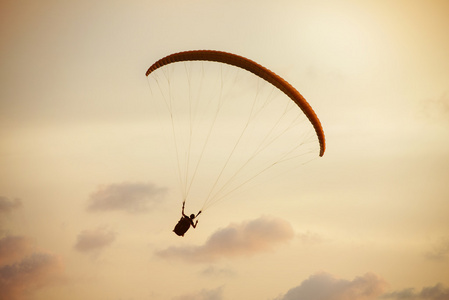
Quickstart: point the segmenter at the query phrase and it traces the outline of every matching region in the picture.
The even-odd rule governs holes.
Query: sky
[[[240,299],[292,300],[445,300],[449,299],[449,30],[449,2],[436,0],[354,1],[349,0],[209,1],[167,1],[141,0],[113,1],[1,0],[0,5],[0,269],[0,299],[20,300],[65,299],[122,299],[217,300]],[[200,216],[198,226],[180,238],[171,231],[181,215],[181,203],[163,139],[166,132],[160,130],[163,117],[157,113],[144,71],[155,61],[176,51],[210,49],[232,52],[258,62],[285,78],[309,101],[323,124],[327,145],[325,155],[303,165],[292,174],[252,188],[209,209]],[[197,211],[198,204],[187,202],[186,213]]]

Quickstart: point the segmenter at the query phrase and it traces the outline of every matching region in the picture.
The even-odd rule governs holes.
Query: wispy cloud
[[[32,255],[28,256],[17,262],[12,264],[8,264],[0,266],[0,299],[18,300],[22,298],[25,291],[28,293],[34,290],[49,284],[59,276],[62,271],[62,265],[60,260],[57,256],[45,253],[33,253]]]
[[[428,287],[424,287],[420,292],[416,292],[414,288],[410,288],[399,291],[394,292],[383,295],[382,298],[388,299],[401,300],[445,300],[449,299],[449,288],[440,283],[439,283],[434,286]]]
[[[421,107],[419,113],[426,118],[434,120],[438,120],[442,119],[446,120],[449,115],[449,93],[446,92],[439,97],[434,99],[429,99],[421,102]]]
[[[88,207],[88,211],[125,211],[129,213],[136,213],[147,212],[151,206],[160,202],[165,193],[165,189],[157,187],[149,183],[120,183],[118,184],[113,184],[99,187],[97,190],[90,195]]]
[[[425,255],[428,258],[432,260],[439,261],[446,259],[449,254],[449,237],[444,237],[434,246],[432,250],[427,252]]]
[[[275,246],[286,242],[290,240],[294,237],[293,229],[289,223],[279,218],[262,217],[251,221],[238,224],[231,224],[225,228],[218,230],[208,239],[204,245],[200,246],[171,247],[156,253],[162,258],[175,258],[190,262],[208,262],[215,261],[221,258],[226,258],[246,256],[250,256],[259,253],[273,250]]]
[[[221,268],[213,266],[210,266],[201,271],[201,275],[209,278],[212,277],[231,277],[235,275],[235,272],[232,270],[228,268]]]
[[[97,253],[106,247],[113,243],[116,237],[116,233],[112,231],[101,227],[96,229],[90,230],[84,230],[78,235],[77,240],[75,245],[75,249],[81,252],[90,253]]]
[[[204,289],[196,293],[189,294],[180,296],[173,298],[173,300],[222,300],[223,298],[223,287],[217,287],[219,288],[211,289]]]
[[[362,276],[359,276],[352,280],[348,280],[336,278],[332,275],[327,273],[320,273],[313,275],[304,281],[298,286],[291,289],[283,296],[276,298],[276,300],[295,300],[299,299],[318,300],[326,299],[327,300],[345,300],[349,299],[354,300],[374,300],[383,293],[386,287],[386,282],[378,276],[372,273],[368,273]]]
[[[12,200],[6,197],[2,196],[0,196],[0,214],[4,213],[8,213],[22,206],[20,199],[14,198],[16,199],[12,199]]]
[[[325,240],[320,234],[308,231],[307,232],[301,233],[300,232],[297,236],[302,243],[306,245],[313,245],[322,243]]]

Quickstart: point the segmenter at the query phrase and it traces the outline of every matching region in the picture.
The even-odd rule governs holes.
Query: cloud
[[[116,239],[116,234],[112,231],[108,230],[104,228],[99,228],[92,230],[85,230],[80,233],[77,238],[77,241],[75,245],[75,249],[81,252],[91,253],[95,252],[96,253],[106,247],[110,245]]]
[[[382,298],[388,299],[403,300],[445,300],[449,299],[449,289],[440,283],[439,283],[432,287],[425,287],[419,292],[415,292],[415,290],[411,288],[400,291],[389,293],[382,296]]]
[[[238,224],[231,224],[227,227],[217,231],[208,239],[204,245],[200,246],[172,247],[166,249],[155,253],[164,258],[176,258],[191,262],[209,262],[217,260],[221,258],[229,258],[233,257],[250,256],[262,252],[270,251],[276,246],[292,239],[294,235],[293,229],[289,223],[281,219],[266,217],[262,217],[255,220]]]
[[[362,276],[358,276],[352,281],[336,278],[330,274],[326,273],[320,273],[313,275],[304,281],[298,286],[291,289],[283,296],[276,298],[276,300],[297,300],[301,299],[314,300],[374,300],[383,293],[386,287],[386,283],[383,279],[372,273],[368,273]]]
[[[426,100],[421,102],[421,108],[419,112],[425,117],[429,119],[440,120],[447,120],[449,113],[449,93],[445,91],[439,98],[431,99]]]
[[[449,237],[446,237],[441,239],[439,243],[430,251],[425,254],[425,256],[429,259],[437,261],[445,260],[446,258],[449,254]]]
[[[9,264],[15,262],[25,255],[26,255],[32,252],[32,247],[31,242],[29,239],[22,236],[6,236],[0,239],[0,265]]]
[[[0,299],[18,300],[22,298],[24,292],[30,293],[29,292],[49,284],[58,277],[62,270],[62,265],[59,258],[53,255],[45,253],[33,253],[33,254],[24,258],[20,261],[13,264],[9,264],[0,266]]]
[[[308,231],[304,233],[299,233],[297,236],[302,243],[306,245],[313,245],[322,243],[324,240],[324,238],[320,235],[319,234]]]
[[[113,184],[99,187],[95,192],[90,195],[88,209],[90,211],[125,211],[129,213],[134,213],[145,212],[149,210],[149,206],[156,204],[161,201],[161,199],[165,192],[165,189],[156,187],[152,184],[146,183],[121,183],[119,184]]]
[[[12,200],[11,200],[6,197],[2,196],[0,196],[0,214],[4,213],[8,213],[15,209],[20,208],[22,205],[21,200],[16,198]]]
[[[181,296],[173,298],[173,300],[222,300],[223,298],[223,291],[222,293],[223,287],[219,287],[215,289],[204,289],[196,293]]]
[[[213,266],[209,266],[200,273],[203,277],[204,276],[208,278],[215,277],[231,277],[235,275],[235,272],[232,270],[228,268],[218,268]]]

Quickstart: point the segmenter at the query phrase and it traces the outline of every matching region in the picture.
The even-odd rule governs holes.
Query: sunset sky
[[[399,0],[355,1],[347,0],[209,1],[99,0],[59,1],[1,0],[0,11],[0,299],[19,300],[85,299],[138,300],[231,300],[235,299],[262,300],[448,300],[449,292],[449,0]],[[156,60],[175,52],[196,49],[214,49],[242,55],[260,63],[286,79],[309,101],[320,119],[326,136],[327,148],[324,156],[310,161],[282,178],[250,188],[204,212],[197,226],[181,238],[171,232],[181,214],[181,203],[161,131],[161,115],[157,115],[145,72]],[[186,213],[194,213],[202,204],[187,203]]]

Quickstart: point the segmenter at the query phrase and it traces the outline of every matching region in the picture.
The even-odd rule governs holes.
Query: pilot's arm
[[[185,215],[184,211],[185,205],[185,201],[183,201],[182,211],[182,215],[185,217],[189,217],[186,215]]]

